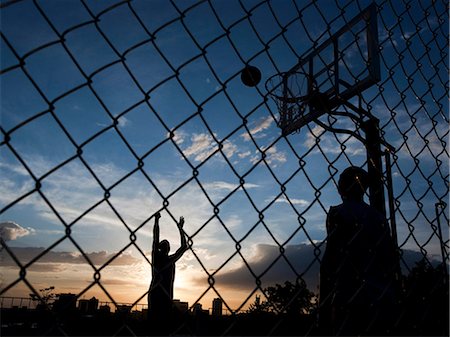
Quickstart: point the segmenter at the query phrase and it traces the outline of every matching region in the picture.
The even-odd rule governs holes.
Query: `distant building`
[[[65,294],[61,294],[57,295],[57,299],[53,304],[53,310],[59,313],[64,314],[69,314],[75,311],[76,309],[77,299],[77,295],[69,293],[63,293]]]
[[[130,317],[141,320],[142,319],[147,318],[148,314],[149,313],[137,310],[132,310],[130,314]]]
[[[110,313],[111,311],[111,310],[110,306],[106,305],[101,305],[99,308],[99,312],[104,313]]]
[[[179,312],[183,313],[188,311],[189,310],[189,306],[188,302],[183,302],[177,299],[174,299],[173,301],[173,305]]]
[[[83,313],[87,313],[88,312],[89,300],[83,299],[82,299],[78,301],[78,310]]]
[[[192,309],[193,312],[200,311],[202,310],[202,307],[201,303],[198,303],[194,304],[194,305]]]
[[[192,313],[193,311],[194,315],[200,315],[204,314],[208,315],[209,314],[208,310],[204,310],[202,309],[202,305],[201,303],[195,303],[192,309]]]
[[[87,314],[92,314],[96,312],[98,308],[98,306],[99,300],[94,297],[92,297],[92,298],[88,300],[84,299],[79,300],[78,303],[78,308],[80,312]]]
[[[222,299],[219,298],[215,298],[212,303],[212,315],[215,316],[222,316],[222,309],[223,303]]]
[[[131,312],[132,306],[128,305],[117,305],[116,312],[117,313],[123,314],[127,314]]]

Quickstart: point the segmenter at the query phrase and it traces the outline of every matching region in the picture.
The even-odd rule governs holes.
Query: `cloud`
[[[117,121],[119,126],[119,127],[124,128],[128,126],[132,125],[132,122],[127,118],[123,115],[119,117]],[[112,121],[111,124],[109,124],[97,122],[95,124],[100,127],[110,127],[112,123]]]
[[[190,138],[191,142],[190,146],[189,146],[183,150],[184,154],[188,157],[194,158],[195,161],[201,162],[205,160],[212,154],[217,151],[219,146],[212,136],[208,133],[201,133],[199,134],[195,133]],[[229,140],[225,140],[222,144],[222,151],[227,158],[230,158],[235,155],[239,151],[238,146]],[[181,134],[180,135],[176,135],[176,139],[174,138],[178,145],[184,142],[185,135]]]
[[[343,152],[342,145],[345,145],[345,153],[355,156],[356,155],[360,155],[365,153],[365,148],[363,144],[357,139],[347,134],[332,133],[327,131],[319,125],[314,126],[308,134],[307,132],[306,139],[303,144],[307,149],[316,148],[313,152],[318,153],[320,148],[324,154],[340,154]],[[352,130],[355,128],[353,127],[347,128],[344,129]]]
[[[175,141],[176,144],[179,145],[183,143],[186,136],[186,133],[180,130],[178,130],[174,132],[173,141]],[[167,137],[170,137],[170,135],[168,132]]]
[[[28,175],[28,171],[21,165],[15,165],[4,162],[0,162],[0,168],[8,170],[16,174],[24,176],[24,175]]]
[[[15,240],[21,237],[27,236],[34,232],[34,229],[30,228],[25,228],[16,223],[11,221],[6,221],[8,222],[4,222],[0,223],[0,237],[5,241],[10,241]]]
[[[79,217],[82,213],[103,198],[104,193],[97,182],[79,161],[72,161],[42,180],[42,190],[51,204],[61,217],[68,223]],[[155,211],[162,205],[154,190],[150,190],[142,181],[138,175],[130,177],[117,188],[111,190],[111,200],[126,221],[132,224],[141,223],[148,217],[151,210]],[[85,215],[77,222],[83,225],[93,225],[108,226],[115,225],[122,226],[118,218],[104,202]],[[10,198],[18,194],[18,190],[23,195],[32,189],[28,181],[22,178],[29,176],[24,171],[23,176],[9,180],[7,175],[0,177],[0,187],[2,191],[0,195],[0,201],[7,204],[16,198]],[[34,193],[20,201],[21,205],[27,206],[34,215],[38,215],[40,219],[44,219],[47,223],[60,225],[53,212],[38,194]],[[104,176],[113,183],[122,177],[127,172],[112,164],[91,163],[90,166],[98,176]],[[51,162],[44,166],[52,167]],[[37,162],[43,162],[39,158]],[[162,179],[161,184],[166,183]]]
[[[101,285],[112,286],[130,286],[130,280],[111,279],[102,279],[101,283],[103,284]]]
[[[193,157],[197,161],[203,161],[214,152],[218,148],[214,144],[215,142],[211,135],[204,133],[199,134],[194,134],[191,138],[191,145],[184,150],[184,154],[188,157]]]
[[[31,265],[31,266],[27,268],[27,271],[35,272],[40,273],[59,273],[65,270],[64,265],[56,263],[42,263],[36,262]]]
[[[54,264],[87,264],[88,262],[80,252],[58,252],[50,250],[38,260],[36,262],[37,269],[49,271],[55,268]],[[21,263],[25,264],[44,252],[46,248],[40,247],[10,247],[10,249],[14,255]],[[116,266],[129,266],[144,261],[133,256],[131,253],[123,252],[112,261],[109,265]],[[86,255],[94,265],[101,266],[112,258],[116,254],[103,251],[95,252],[86,253]],[[16,266],[16,264],[9,254],[4,249],[0,254],[2,266]]]
[[[445,144],[448,140],[449,131],[448,129],[448,125],[443,123],[434,126],[429,121],[418,123],[416,127],[411,129],[407,134],[407,140],[397,139],[394,143],[395,148],[401,148],[400,154],[407,156],[412,156],[415,158],[419,157],[421,159],[434,160],[440,156],[447,157],[445,151],[446,149]],[[401,145],[405,142],[407,146]]]
[[[270,165],[271,163],[275,167],[276,167],[278,163],[284,163],[287,161],[287,157],[285,153],[286,152],[278,151],[276,145],[272,145],[271,147],[265,150],[263,149],[261,150],[265,151],[266,156],[265,161]],[[250,163],[255,164],[260,160],[261,156],[259,152],[260,151],[255,151],[255,155],[250,158]]]
[[[238,154],[238,157],[242,159],[247,157],[251,155],[251,151],[245,151],[247,152],[242,152]]]
[[[230,141],[226,140],[223,144],[223,151],[225,155],[227,158],[231,158],[234,154],[238,152],[238,148],[237,145],[236,145]]]
[[[308,133],[305,141],[303,145],[307,148],[311,148],[317,144],[317,140],[320,139],[321,135],[325,133],[325,131],[321,126],[317,125],[310,130],[312,131]]]
[[[257,135],[271,126],[274,121],[274,119],[269,114],[269,116],[261,118],[256,124],[254,127],[249,130],[249,133],[245,133],[241,134],[241,137],[246,141],[250,141],[251,139],[250,135],[257,138],[260,138],[265,136],[265,134],[263,134]]]
[[[268,164],[271,164],[276,162],[281,163],[285,163],[287,160],[286,154],[283,152],[278,151],[275,145],[273,145],[273,146],[266,150],[266,156],[267,154],[266,160]]]
[[[254,274],[261,279],[263,288],[277,283],[281,284],[288,280],[295,280],[295,274],[284,258],[279,258],[280,254],[280,249],[277,245],[261,244],[255,245],[255,254],[251,258],[247,260],[248,265]],[[294,268],[296,272],[300,274],[307,270],[303,277],[309,289],[315,290],[318,284],[319,264],[314,255],[314,249],[313,245],[302,244],[298,245],[285,246],[285,257]],[[242,265],[234,269],[219,273],[214,277],[217,285],[229,287],[238,290],[246,290],[256,288],[256,283],[255,278],[249,270],[246,264],[242,263]],[[203,279],[198,278],[197,282],[204,282]],[[267,273],[266,271],[269,266],[271,266]],[[314,263],[310,266],[313,261]]]
[[[121,219],[131,228],[135,228],[140,225],[162,206],[162,199],[138,173],[129,177],[111,191],[109,201],[114,208],[115,213],[105,201],[76,221],[77,227],[86,232],[98,235],[105,231],[117,233],[123,233],[124,226]],[[47,177],[42,181],[44,193],[60,216],[68,223],[76,219],[93,205],[103,198],[104,193],[80,162],[73,161]],[[208,221],[213,211],[211,204],[196,183],[192,182],[184,186],[169,199],[170,204],[168,208],[175,218],[184,216],[186,220],[185,230],[191,234]],[[48,206],[36,192],[20,201],[27,209],[46,230],[61,230],[61,223]],[[209,225],[202,229],[201,234],[196,236],[195,242],[197,246],[220,245],[225,239],[217,236],[213,226]],[[0,199],[22,190],[22,179],[7,179],[7,175],[0,175],[0,187],[4,193],[0,193]],[[153,177],[157,182],[158,188],[169,193],[182,184],[184,177],[178,179],[176,175],[172,176],[158,175]],[[179,242],[178,232],[171,229],[174,224],[165,212],[162,219],[164,225],[162,233],[170,242]],[[92,163],[90,167],[95,167],[96,172],[102,172],[112,177],[120,177],[123,170],[112,164],[105,165]],[[239,185],[219,180],[211,185],[217,192],[230,191]],[[152,221],[140,229],[139,233],[147,237],[151,237]],[[113,236],[103,243],[102,249],[121,241],[120,236]],[[254,188],[259,187],[254,184],[246,183],[244,188]],[[12,182],[7,188],[1,184],[6,181]],[[45,233],[39,230],[39,238],[45,238]],[[90,250],[97,250],[96,246],[90,246]],[[47,167],[54,167],[48,162]]]
[[[254,256],[247,260],[248,265],[256,276],[260,277],[263,288],[276,284],[282,284],[286,281],[295,281],[296,275],[292,269],[303,277],[310,291],[317,291],[319,284],[319,274],[320,264],[319,260],[322,256],[326,246],[316,242],[316,246],[320,248],[320,252],[317,258],[314,253],[315,247],[311,244],[303,244],[286,246],[284,254],[285,258],[280,257],[280,249],[277,245],[257,244]],[[244,290],[254,289],[256,285],[255,277],[250,272],[246,264],[242,263],[240,267],[218,274],[215,278],[216,284],[225,286],[236,289]],[[421,252],[404,249],[402,256],[410,268],[423,257]],[[429,257],[430,261],[438,263],[440,262]],[[406,267],[402,273],[407,273]],[[267,273],[266,271],[269,266],[271,266]]]
[[[290,203],[295,205],[306,206],[310,204],[310,202],[304,199],[299,199],[291,198],[287,199],[285,195],[281,196],[275,200],[275,203]],[[264,201],[268,202],[272,201],[272,199],[269,198]]]
[[[235,189],[240,185],[236,184],[230,183],[223,181],[216,181],[214,182],[208,183],[204,183],[203,186],[208,189],[231,191]],[[256,184],[246,183],[243,186],[247,189],[260,187]]]
[[[130,120],[125,117],[126,116],[121,116],[118,120],[118,125],[123,128],[130,125],[131,124]]]
[[[75,160],[60,168],[44,179],[42,181],[42,189],[50,195],[57,197],[67,197],[82,191],[86,194],[96,191],[101,191],[100,187],[81,162]],[[0,201],[7,203],[11,201],[10,194],[15,195],[20,191],[21,195],[26,193],[34,188],[31,178],[27,171],[21,169],[22,166],[18,164],[7,164],[8,173],[0,177],[0,186],[5,188],[0,195]],[[46,174],[58,164],[47,160],[41,156],[31,156],[27,161],[28,165],[33,168],[33,172],[39,172],[40,176]],[[113,165],[109,164],[91,164],[90,166],[98,175],[109,176],[111,180],[115,181],[122,177],[126,172],[117,168]],[[36,198],[29,197],[21,201],[21,203],[29,204],[33,204],[37,203]],[[87,204],[81,199],[74,204]],[[8,180],[12,180],[12,184],[5,184]]]
[[[417,111],[426,110],[432,110],[432,107],[424,106],[419,103],[414,104],[408,104],[407,108],[396,108],[392,110],[381,104],[375,105],[374,110],[377,116],[387,119],[395,117],[395,123],[391,123],[385,131],[384,138],[397,150],[395,154],[407,158],[416,158],[420,160],[434,161],[441,156],[447,159],[449,129],[447,122],[440,122],[435,125],[436,120],[427,118],[425,113],[420,115]],[[448,165],[448,160],[442,160],[444,165]]]
[[[187,157],[199,162],[203,162],[214,153],[218,152],[219,145],[213,138],[217,136],[216,134],[212,135],[208,133],[193,133],[189,138],[187,133],[181,130],[177,130],[174,134],[173,140],[175,141],[177,145],[184,145],[183,153]],[[251,156],[251,151],[245,149],[243,150],[233,141],[227,139],[222,142],[222,153],[229,159],[236,155],[241,159]],[[272,153],[273,150],[268,150],[268,154],[271,158],[272,161],[277,159],[276,156],[283,156],[283,155]],[[223,161],[222,156],[218,159]],[[283,160],[285,159],[280,157],[279,160]],[[236,164],[237,160],[233,163]]]

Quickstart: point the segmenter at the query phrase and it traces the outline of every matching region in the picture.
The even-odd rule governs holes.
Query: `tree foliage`
[[[402,307],[402,329],[411,334],[418,335],[448,335],[449,331],[449,290],[448,285],[449,277],[444,265],[434,266],[424,258],[414,266],[408,276],[404,277]]]
[[[250,306],[248,310],[249,313],[257,313],[268,312],[280,314],[282,313],[287,314],[309,314],[315,307],[315,294],[307,289],[306,284],[303,280],[293,283],[287,280],[284,285],[276,284],[275,286],[271,286],[264,289],[264,293],[266,297],[266,300],[261,302],[258,297]]]
[[[55,300],[56,296],[53,292],[55,288],[54,286],[51,286],[47,288],[39,289],[39,297],[38,295],[34,293],[30,293],[29,295],[32,301],[39,301],[41,305],[42,304],[46,306],[48,305]]]

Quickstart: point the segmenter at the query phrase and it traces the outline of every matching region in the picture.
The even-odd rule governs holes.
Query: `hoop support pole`
[[[380,122],[375,118],[370,118],[370,119],[362,123],[362,127],[366,135],[366,146],[368,166],[369,184],[369,199],[371,206],[375,207],[379,211],[386,217],[386,211],[383,180],[382,169],[382,162],[381,141],[378,124]]]
[[[394,242],[395,248],[398,249],[398,245],[397,228],[396,224],[395,213],[394,196],[393,191],[392,172],[391,167],[390,152],[387,150],[384,151],[386,170],[386,174],[387,192],[388,196],[389,214],[391,226],[391,235]]]
[[[391,163],[391,154],[389,150],[385,150],[384,153],[385,158],[386,174],[386,183],[388,200],[391,235],[393,247],[395,252],[395,274],[396,280],[400,285],[401,279],[400,254],[398,243],[397,228],[395,214],[395,210],[393,188],[392,174]]]

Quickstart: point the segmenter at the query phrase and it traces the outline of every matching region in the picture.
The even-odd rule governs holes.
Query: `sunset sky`
[[[262,287],[296,278],[292,268],[301,275],[315,258],[311,244],[323,241],[326,235],[324,224],[328,208],[340,202],[335,185],[340,172],[349,165],[365,166],[365,147],[355,138],[346,134],[334,135],[313,122],[295,134],[283,139],[275,121],[279,114],[273,101],[265,102],[265,80],[280,71],[288,70],[317,43],[324,41],[372,1],[340,1],[346,13],[338,19],[341,10],[330,0],[307,6],[308,1],[235,1],[228,0],[198,1],[39,1],[20,1],[1,9],[1,62],[0,233],[9,250],[2,249],[2,276],[0,292],[18,279],[20,270],[8,252],[12,252],[23,265],[51,246],[50,251],[27,268],[26,279],[36,290],[53,285],[58,293],[84,291],[94,281],[94,270],[80,253],[81,249],[98,268],[118,253],[123,253],[100,271],[100,283],[117,302],[134,302],[146,293],[151,280],[152,215],[161,210],[161,237],[170,240],[173,253],[180,244],[175,222],[182,215],[186,221],[184,229],[193,244],[177,265],[175,297],[193,304],[197,300],[209,309],[217,290],[232,310],[253,301],[256,284],[243,259],[261,273],[276,260],[274,269],[261,277]],[[419,251],[417,242],[439,261],[440,246],[429,224],[436,224],[434,203],[448,199],[448,154],[446,141],[448,137],[448,102],[444,83],[448,83],[448,57],[442,58],[448,17],[432,12],[424,21],[421,7],[411,9],[400,25],[394,13],[402,9],[384,7],[379,18],[382,82],[365,92],[363,97],[379,120],[386,140],[397,149],[393,167],[394,193],[398,203],[397,222],[400,243],[404,249]],[[254,89],[243,85],[239,75],[246,62],[260,68],[263,79]],[[0,296],[27,296],[30,291],[22,280]],[[80,297],[110,300],[96,283]],[[336,123],[340,128],[355,129],[350,119],[342,118]],[[207,273],[214,273],[214,289],[209,286]],[[354,49],[348,60],[357,63],[358,53]],[[279,254],[283,245],[291,267]],[[311,287],[315,286],[314,277],[305,273]],[[424,40],[432,47],[425,58]],[[448,238],[448,227],[444,220],[444,236]],[[414,237],[410,236],[409,221],[413,224]],[[404,51],[412,42],[414,53]],[[403,69],[397,64],[401,54]]]

